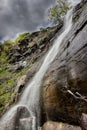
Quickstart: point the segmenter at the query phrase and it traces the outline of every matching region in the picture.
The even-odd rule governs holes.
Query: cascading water
[[[72,26],[72,14],[73,8],[76,4],[80,2],[80,0],[75,1],[71,0],[69,2],[70,7],[71,5],[72,7],[68,12],[65,18],[65,22],[64,29],[63,33],[56,39],[52,47],[46,56],[46,57],[41,67],[34,77],[31,82],[26,88],[17,105],[11,108],[3,117],[0,122],[0,130],[6,130],[6,128],[9,129],[6,126],[6,124],[10,123],[11,119],[13,118],[13,114],[15,114],[16,110],[19,106],[24,106],[29,110],[31,117],[33,117],[32,129],[35,130],[36,130],[36,121],[38,126],[39,126],[40,120],[40,98],[41,86],[40,88],[42,80],[46,72],[49,67],[50,64],[52,63],[56,56],[59,50],[59,47],[62,42],[69,32]],[[29,130],[28,126],[25,127],[27,127],[26,130]],[[13,127],[9,130],[14,130]],[[17,130],[19,130],[18,128]]]

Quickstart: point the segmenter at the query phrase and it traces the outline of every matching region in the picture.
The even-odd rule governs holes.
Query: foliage
[[[31,34],[28,32],[25,33],[21,34],[16,38],[15,43],[17,43],[21,40],[25,38],[27,36]]]
[[[62,0],[57,0],[57,4],[51,8],[49,10],[49,17],[50,19],[54,19],[55,21],[55,19],[59,21],[62,21],[64,17],[65,13],[66,15],[67,10],[69,10],[69,8],[67,4],[67,0],[66,1]]]
[[[30,68],[30,66],[27,67],[22,69],[23,70],[21,70],[17,72],[9,72],[8,69],[10,66],[9,64],[5,64],[4,66],[0,66],[0,78],[4,80],[1,84],[0,82],[0,115],[1,113],[4,109],[6,105],[6,104],[11,103],[12,96],[13,97],[15,97],[17,93],[15,95],[13,89],[17,82],[21,77],[23,75],[27,74],[27,73]],[[14,103],[13,101],[12,104]]]
[[[11,40],[9,39],[5,41],[4,40],[3,46],[4,44],[4,50],[7,51],[13,46],[17,44],[17,43],[21,40],[23,39],[27,36],[31,34],[28,32],[24,32],[26,33],[19,34],[19,35],[15,40]],[[2,45],[2,43],[0,43],[0,48]]]
[[[14,41],[10,40],[6,40],[5,42],[4,40],[4,51],[7,53],[14,45]]]
[[[19,78],[20,80],[21,76],[27,74],[28,70],[33,66],[30,66],[30,65],[24,68],[23,69],[16,72],[14,72],[16,66],[15,65],[11,65],[9,62],[9,60],[8,55],[10,51],[19,41],[23,39],[30,34],[28,33],[22,33],[24,34],[20,34],[17,38],[16,40],[7,40],[3,42],[5,43],[0,43],[0,114],[1,114],[3,110],[4,110],[6,105],[9,103],[13,104],[16,102],[11,102],[11,99],[17,95],[14,92],[14,87],[16,84],[18,80]],[[9,70],[13,69],[12,70],[12,71]]]
[[[0,63],[4,63],[4,61],[7,62],[8,57],[7,59],[9,51],[21,40],[25,38],[25,37],[29,35],[28,31],[27,33],[20,34],[16,39],[17,40],[13,40],[7,39],[9,40],[4,41],[4,43],[0,43]]]

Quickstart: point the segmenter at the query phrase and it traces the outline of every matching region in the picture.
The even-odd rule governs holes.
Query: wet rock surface
[[[29,127],[27,128],[31,128],[32,126],[30,114],[29,110],[24,106],[16,106],[15,105],[16,109],[15,108],[11,110],[11,113],[6,113],[8,114],[3,116],[5,116],[5,118],[3,121],[1,118],[0,123],[0,130],[27,130],[26,127],[27,122]],[[25,122],[24,126],[22,128],[22,124]],[[10,116],[7,115],[10,114]],[[8,118],[9,116],[9,120]]]
[[[11,115],[10,115],[9,119],[4,119],[3,122],[2,121],[0,121],[0,130],[14,130],[14,129],[17,129],[19,124],[19,120],[20,118],[24,118],[27,117],[31,115],[29,113],[26,107],[22,106],[15,107],[15,109],[12,111],[12,113],[10,113]],[[9,114],[9,113],[6,113]],[[14,114],[13,114],[14,113]],[[8,116],[7,116],[8,117]],[[3,118],[4,118],[4,117]]]
[[[19,130],[32,130],[32,118],[23,118],[25,119],[20,119]]]
[[[60,50],[54,62],[53,62],[45,76],[42,87],[43,87],[43,102],[46,120],[50,120],[57,121],[57,120],[74,124],[79,124],[82,113],[87,113],[87,3],[86,1],[85,6],[83,3],[84,8],[77,21],[73,26],[66,39],[64,39],[64,40],[60,47]]]

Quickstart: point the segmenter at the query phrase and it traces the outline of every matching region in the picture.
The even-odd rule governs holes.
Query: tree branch
[[[87,102],[87,98],[79,93],[77,91],[75,94],[70,90],[68,90],[66,91],[76,99],[82,100],[86,102]]]

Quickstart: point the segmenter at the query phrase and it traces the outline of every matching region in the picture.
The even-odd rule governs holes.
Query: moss
[[[0,106],[0,111],[3,111],[4,107],[5,109],[6,104],[8,104],[11,98],[11,93],[7,92],[9,93],[6,93],[1,96],[0,97],[0,102],[1,108]]]
[[[2,65],[2,64],[7,62],[8,58],[7,54],[5,54],[7,53],[3,51],[0,56],[0,65]]]
[[[73,22],[76,23],[79,18],[80,17],[82,12],[86,9],[86,4],[82,4],[80,9],[78,10],[77,11],[73,19]]]
[[[4,69],[0,68],[0,78],[3,78],[10,75],[10,74],[11,73],[6,70],[2,70]]]
[[[86,8],[86,4],[83,4],[82,9],[83,12]]]
[[[3,111],[3,107],[4,106],[0,107],[0,113]]]
[[[3,104],[4,105],[8,103],[11,97],[11,92],[10,94],[9,92],[5,94],[0,97],[0,99]]]
[[[25,37],[30,35],[30,33],[29,32],[25,32],[25,33],[19,35],[14,42],[15,42],[16,45],[20,40],[21,40],[25,38]]]

